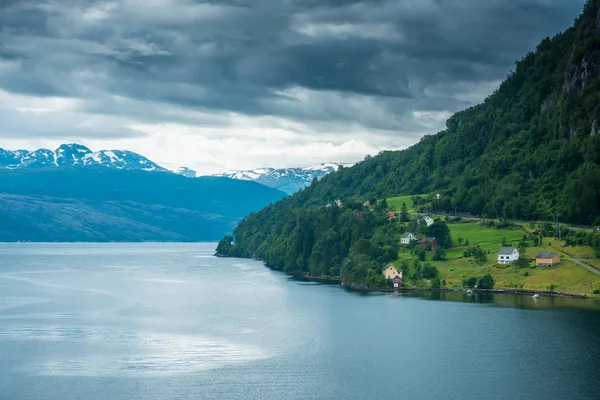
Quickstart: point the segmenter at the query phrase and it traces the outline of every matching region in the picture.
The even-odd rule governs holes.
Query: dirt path
[[[586,264],[579,259],[573,258],[571,258],[572,261],[581,266],[598,275],[600,275],[600,271]]]

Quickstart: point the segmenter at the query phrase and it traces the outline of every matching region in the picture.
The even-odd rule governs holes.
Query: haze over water
[[[152,244],[0,244],[0,399],[300,399],[455,398],[597,399],[600,392],[600,307],[591,301],[503,296],[469,296],[459,293],[414,296],[349,292],[340,287],[296,280],[265,268],[259,261],[213,258],[215,244]]]

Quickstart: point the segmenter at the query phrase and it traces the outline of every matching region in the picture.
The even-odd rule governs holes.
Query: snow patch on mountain
[[[105,150],[94,152],[85,146],[77,144],[63,144],[57,150],[39,149],[35,151],[19,150],[13,151],[0,149],[0,168],[15,169],[49,167],[102,167],[127,170],[162,171],[168,170],[151,161],[145,157],[133,152],[121,150]]]
[[[315,179],[319,179],[328,174],[337,171],[341,165],[345,167],[351,166],[353,164],[322,163],[318,165],[294,168],[260,168],[251,170],[237,171],[228,171],[214,176],[228,177],[234,179],[254,181],[283,191],[289,194],[291,194],[309,185]]]

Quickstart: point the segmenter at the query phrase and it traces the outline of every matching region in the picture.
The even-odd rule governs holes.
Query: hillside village
[[[393,288],[469,288],[490,289],[495,288],[571,292],[575,293],[600,294],[600,254],[577,238],[588,235],[599,236],[592,229],[578,231],[561,228],[561,238],[556,238],[560,228],[549,223],[521,223],[502,220],[482,220],[459,217],[430,215],[419,212],[427,207],[428,201],[420,196],[403,196],[382,201],[389,209],[385,214],[389,221],[400,226],[403,233],[399,235],[400,250],[398,259],[384,266],[382,272],[385,279],[393,283]],[[433,200],[440,200],[438,194],[428,197]]]

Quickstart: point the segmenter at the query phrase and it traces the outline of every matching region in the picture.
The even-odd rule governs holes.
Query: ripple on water
[[[27,340],[52,342],[56,344],[70,344],[82,350],[68,355],[61,352],[50,359],[41,359],[27,368],[32,375],[61,376],[107,376],[140,375],[169,375],[187,373],[222,368],[237,365],[267,358],[267,354],[261,349],[255,346],[214,338],[201,337],[194,335],[168,334],[157,332],[143,332],[57,327],[53,328],[43,327],[21,327],[0,330],[0,341],[15,341]]]

